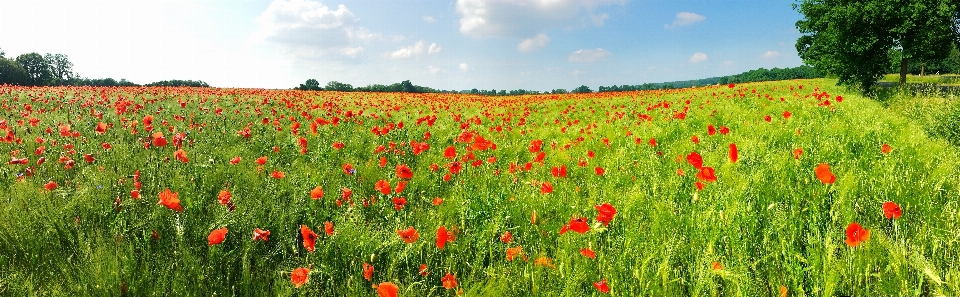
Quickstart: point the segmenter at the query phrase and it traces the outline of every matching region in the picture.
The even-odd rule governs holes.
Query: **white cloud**
[[[768,59],[772,59],[780,56],[780,53],[776,51],[766,51],[762,56],[763,58]]]
[[[518,50],[522,52],[528,52],[544,47],[549,44],[550,39],[546,34],[541,33],[536,36],[531,38],[527,38],[518,44]]]
[[[433,54],[438,53],[441,51],[441,47],[436,45],[435,43],[431,43],[431,44],[428,49],[428,54]]]
[[[426,22],[431,23],[435,23],[437,20],[431,16],[423,16],[422,19]]]
[[[363,49],[356,43],[362,43],[382,38],[381,34],[371,32],[358,24],[359,20],[345,5],[339,5],[334,9],[312,0],[275,0],[270,5],[257,19],[260,29],[255,35],[258,39],[279,45],[290,53],[296,56],[323,56],[330,53],[352,58],[357,56]]]
[[[354,48],[349,47],[345,47],[340,49],[339,52],[341,55],[352,58],[355,58],[359,55],[364,51],[364,47],[363,46],[359,46]]]
[[[697,63],[705,61],[708,59],[706,54],[701,52],[698,52],[694,54],[693,55],[689,60],[691,63]]]
[[[551,29],[560,28],[568,28],[580,26],[582,18],[589,16],[595,18],[593,24],[602,25],[603,20],[609,17],[602,14],[592,15],[599,6],[618,4],[623,5],[626,0],[457,0],[456,9],[461,16],[460,21],[460,30],[462,34],[478,37],[503,36],[528,36]]]
[[[459,65],[459,69],[462,71],[467,71],[471,68],[466,63],[462,63],[460,64]]]
[[[438,67],[434,66],[430,65],[432,66],[428,66],[428,69],[431,74],[436,74],[442,72],[442,69]]]
[[[601,13],[597,15],[590,15],[590,17],[592,21],[595,26],[600,27],[604,25],[605,20],[609,18],[609,15],[606,13]]]
[[[612,56],[612,53],[608,51],[601,48],[595,49],[582,49],[574,52],[568,57],[568,61],[571,62],[592,63],[601,60],[605,59],[610,56]]]
[[[687,12],[678,12],[674,20],[671,24],[664,25],[665,28],[672,28],[694,24],[705,20],[704,16],[695,13]]]
[[[428,46],[421,40],[410,46],[403,47],[395,51],[386,54],[384,55],[392,59],[404,59],[413,57],[421,55],[425,53],[430,54],[440,53],[441,47],[436,45],[436,43],[432,43]]]

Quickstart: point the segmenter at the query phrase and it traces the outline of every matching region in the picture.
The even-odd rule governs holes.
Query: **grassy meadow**
[[[195,88],[0,87],[0,151],[12,157],[0,169],[0,296],[376,296],[393,283],[401,296],[913,296],[960,295],[960,154],[951,142],[957,130],[942,118],[960,120],[957,98],[894,97],[881,101],[865,98],[823,79],[712,86],[682,90],[503,97],[441,94],[354,93]],[[903,215],[888,220],[882,205],[894,201]],[[269,230],[269,236],[256,238],[254,229]],[[867,231],[847,232],[853,222]]]

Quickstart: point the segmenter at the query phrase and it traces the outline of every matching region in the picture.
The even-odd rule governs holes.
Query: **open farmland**
[[[354,93],[195,88],[3,87],[0,91],[0,150],[12,158],[0,168],[0,295],[255,295],[374,296],[396,284],[399,296],[637,296],[960,295],[960,154],[945,141],[929,139],[914,119],[893,113],[880,104],[837,87],[829,80],[798,80],[659,91],[496,97],[437,94]]]

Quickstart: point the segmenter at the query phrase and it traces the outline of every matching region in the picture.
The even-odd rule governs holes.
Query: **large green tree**
[[[44,57],[48,64],[53,82],[52,83],[56,85],[62,85],[74,78],[75,76],[73,69],[74,64],[70,61],[67,55],[61,54],[53,54],[47,53]]]
[[[25,69],[17,62],[13,60],[0,57],[0,84],[26,85],[30,83],[30,78]]]
[[[957,23],[958,1],[930,0],[800,0],[795,9],[804,15],[804,19],[797,22],[796,26],[802,35],[795,44],[801,58],[807,63],[827,73],[838,76],[840,84],[858,86],[867,93],[871,87],[888,69],[890,50],[895,51],[901,59],[900,80],[904,84],[909,60],[929,61],[942,60],[949,55],[952,44],[960,40]]]
[[[24,54],[17,57],[16,60],[26,71],[30,78],[29,85],[38,86],[47,85],[53,82],[53,77],[50,69],[50,65],[44,57],[36,52]]]

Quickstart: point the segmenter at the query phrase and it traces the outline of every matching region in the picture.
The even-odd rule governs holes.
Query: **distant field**
[[[376,296],[396,285],[398,296],[621,296],[899,296],[960,295],[960,153],[947,140],[929,137],[933,105],[875,101],[834,86],[835,81],[820,79],[715,86],[683,90],[502,97],[433,94],[355,93],[176,88],[0,88],[0,150],[12,158],[0,167],[0,295],[355,296]]]

